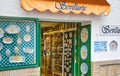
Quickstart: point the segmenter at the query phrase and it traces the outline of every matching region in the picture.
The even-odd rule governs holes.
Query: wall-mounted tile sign
[[[101,25],[100,28],[100,35],[105,36],[120,36],[120,25]]]
[[[107,41],[95,41],[94,44],[94,51],[97,52],[103,52],[107,51]]]
[[[109,46],[111,51],[114,52],[116,51],[118,47],[118,43],[114,40],[110,42]]]

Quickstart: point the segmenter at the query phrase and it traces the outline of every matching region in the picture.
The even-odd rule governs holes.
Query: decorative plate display
[[[0,27],[0,37],[1,39],[4,35],[4,32]]]
[[[34,19],[24,18],[26,19],[22,18],[8,18],[10,17],[4,18],[5,17],[1,18],[0,19],[0,48],[0,71],[7,70],[19,69],[24,68],[31,68],[37,66],[39,67],[39,60],[38,58],[40,53],[39,51],[39,47],[35,47],[38,46],[42,43],[37,43],[37,41],[41,41],[39,40],[41,39],[37,38],[40,32],[36,32],[41,30],[39,28],[38,20],[33,18]],[[32,50],[27,49],[23,50],[24,48],[28,48],[32,49]],[[25,39],[27,40],[25,41],[23,40]],[[34,51],[33,53],[32,53],[33,49]],[[28,41],[30,42],[25,42]],[[25,35],[25,37],[24,39],[24,37]]]
[[[82,46],[80,51],[82,60],[86,60],[87,59],[88,51],[86,46],[84,45]]]
[[[20,28],[16,25],[10,25],[6,27],[5,31],[10,34],[16,34],[20,32]]]
[[[118,44],[114,39],[112,42],[111,40],[109,47],[110,45],[110,50],[114,52],[115,51],[117,50]]]
[[[13,39],[9,37],[5,37],[4,39],[3,37],[3,42],[7,44],[9,44],[13,42]]]
[[[83,28],[81,32],[81,40],[84,44],[88,39],[88,32],[87,28]]]
[[[81,66],[81,70],[82,74],[86,74],[88,71],[88,65],[86,63],[82,63]]]
[[[25,61],[25,57],[23,56],[12,56],[9,58],[9,62],[13,63],[17,63],[24,62]]]
[[[0,52],[3,48],[3,45],[4,44],[0,43]]]

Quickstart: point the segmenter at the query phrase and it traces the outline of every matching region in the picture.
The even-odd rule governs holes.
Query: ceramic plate
[[[33,49],[29,48],[23,48],[23,51],[26,53],[33,53],[34,52]]]
[[[9,57],[9,62],[14,63],[26,62],[25,61],[25,57],[23,56],[13,56]]]
[[[110,42],[110,50],[114,52],[115,51],[117,50],[118,44],[115,40],[114,40]]]
[[[10,50],[8,48],[6,51],[6,56],[10,56]]]
[[[88,51],[86,46],[84,44],[81,48],[80,52],[81,54],[80,53],[82,60],[86,60],[87,59]]]
[[[16,54],[19,53],[19,48],[16,46],[15,45],[14,51]]]
[[[0,52],[3,48],[3,45],[4,44],[0,43]]]
[[[67,76],[67,73],[65,71],[64,75]]]
[[[66,32],[65,36],[66,40],[68,36]]]
[[[26,26],[26,32],[30,32],[30,26]]]
[[[83,28],[81,32],[81,40],[84,44],[88,39],[88,30],[85,28]]]
[[[86,74],[88,71],[88,65],[86,63],[82,63],[81,66],[81,70],[82,74]]]
[[[0,37],[1,39],[4,35],[4,32],[0,27]]]
[[[68,68],[67,66],[66,71],[69,72],[70,70],[69,66]]]
[[[19,27],[16,25],[11,25],[7,27],[6,27],[5,31],[10,34],[16,34],[20,32],[20,27]]]
[[[32,39],[31,38],[30,34],[26,34],[24,37],[24,41],[28,42]]]
[[[69,35],[70,38],[72,38],[72,32],[70,32]]]
[[[69,72],[69,76],[72,76],[71,72],[70,74]]]
[[[9,37],[5,37],[4,39],[3,37],[3,42],[7,44],[9,44],[13,42],[13,39]]]
[[[21,38],[18,38],[17,40],[17,44],[20,45],[22,42]]]

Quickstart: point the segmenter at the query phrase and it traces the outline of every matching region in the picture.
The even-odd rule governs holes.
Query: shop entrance
[[[88,68],[90,65],[90,55],[87,54],[91,51],[89,49],[89,52],[87,48],[87,51],[86,48],[83,47],[83,52],[77,51],[81,49],[80,46],[81,48],[83,43],[84,47],[87,43],[88,49],[89,47],[90,49],[89,40],[91,38],[88,38],[90,30],[89,31],[90,24],[86,26],[82,26],[82,24],[81,23],[69,22],[41,22],[42,30],[42,51],[41,56],[42,54],[41,63],[42,64],[41,67],[42,68],[41,70],[42,76],[75,76],[80,76],[86,74],[89,74],[90,76],[90,70],[89,72]],[[83,64],[81,62],[88,64],[82,68],[79,67]],[[85,43],[84,42],[82,43],[80,39],[80,38],[84,33],[83,40]],[[82,30],[84,31],[81,34],[81,28],[85,28],[84,27],[88,29]],[[86,71],[88,72],[85,73],[85,71]],[[87,30],[87,32],[85,31]],[[82,53],[82,57],[81,55]],[[84,74],[83,73],[84,71]]]

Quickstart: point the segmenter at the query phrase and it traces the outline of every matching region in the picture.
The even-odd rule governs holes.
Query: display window
[[[39,67],[40,65],[40,59],[38,57],[40,56],[40,43],[36,41],[40,41],[40,29],[39,20],[36,18],[25,18],[15,17],[17,18],[13,17],[0,17],[0,71],[7,70],[21,69],[26,68],[30,68]],[[37,47],[38,45],[39,47]]]

